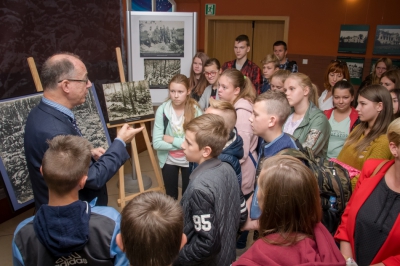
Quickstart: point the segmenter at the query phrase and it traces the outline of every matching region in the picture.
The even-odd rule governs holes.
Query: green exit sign
[[[216,4],[205,4],[205,15],[215,15],[216,9]]]

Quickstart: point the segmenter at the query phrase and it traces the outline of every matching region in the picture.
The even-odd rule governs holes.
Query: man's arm
[[[213,258],[220,251],[221,245],[221,238],[219,234],[219,222],[216,218],[215,213],[214,199],[209,195],[204,192],[199,190],[195,190],[189,204],[192,211],[191,218],[190,218],[195,230],[194,235],[182,249],[177,260],[180,264],[187,265],[195,265],[204,263],[205,261]]]

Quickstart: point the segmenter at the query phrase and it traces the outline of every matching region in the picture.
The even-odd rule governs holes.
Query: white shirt
[[[333,98],[332,96],[328,98],[328,99],[324,101],[328,92],[327,90],[324,90],[320,97],[319,96],[318,103],[319,107],[322,111],[332,109],[334,107],[333,104]]]

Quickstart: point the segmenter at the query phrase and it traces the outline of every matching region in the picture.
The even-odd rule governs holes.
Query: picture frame
[[[363,72],[365,60],[365,58],[361,57],[337,57],[337,60],[339,60],[346,63],[348,67],[350,75],[350,82],[354,85],[359,85],[362,83],[363,77]]]
[[[0,147],[0,172],[9,198],[14,211],[22,208],[30,204],[34,201],[32,187],[30,181],[25,158],[24,145],[24,130],[27,118],[30,112],[40,101],[42,97],[43,93],[37,93],[19,97],[0,100],[0,124],[4,125],[0,129],[0,136],[4,143]],[[101,110],[100,105],[94,86],[92,86],[87,96],[85,103],[73,109],[78,124],[83,136],[89,140],[95,147],[102,147],[107,150],[111,142],[103,115]]]
[[[179,59],[144,59],[144,78],[148,81],[150,89],[168,89],[169,82],[173,76],[180,73],[181,64]]]
[[[197,13],[193,12],[145,12],[127,11],[127,20],[128,74],[128,81],[136,81],[145,79],[145,68],[144,59],[180,59],[180,73],[189,77],[192,63],[193,57],[196,52],[197,36]],[[169,22],[167,21],[177,22],[181,21],[184,26],[183,32],[184,40],[184,46],[183,57],[168,57],[155,55],[154,57],[141,57],[140,50],[140,38],[139,25],[140,21],[158,21]],[[153,105],[158,105],[164,102],[168,95],[168,88],[159,89],[161,88],[154,89],[150,88],[150,92]]]
[[[140,57],[184,57],[184,21],[172,21],[150,20],[139,20],[139,35]]]
[[[373,53],[375,55],[400,55],[400,25],[378,25],[376,31],[374,42],[374,46]]]
[[[141,80],[143,81],[124,82],[107,84],[103,84],[103,88],[109,121],[110,125],[126,123],[154,118],[154,112],[152,104],[149,86],[147,80]]]
[[[367,46],[368,39],[369,25],[341,25],[340,34],[339,38],[338,53],[346,53],[361,54],[365,54]]]

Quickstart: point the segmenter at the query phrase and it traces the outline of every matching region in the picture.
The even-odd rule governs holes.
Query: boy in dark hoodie
[[[93,265],[130,265],[125,255],[117,245],[115,239],[120,230],[120,215],[116,210],[110,207],[94,207],[96,199],[91,202],[80,201],[78,194],[85,184],[91,159],[91,145],[88,141],[81,137],[69,135],[65,136],[61,135],[48,141],[49,147],[44,156],[40,170],[49,189],[49,203],[41,206],[34,217],[30,217],[19,224],[14,234],[12,245],[14,265],[78,265],[82,264]]]

